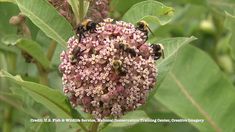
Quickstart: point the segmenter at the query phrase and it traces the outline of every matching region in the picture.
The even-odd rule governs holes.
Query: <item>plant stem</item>
[[[91,132],[82,124],[84,123],[78,123],[79,126],[86,132]]]
[[[39,80],[40,84],[47,85],[48,85],[48,81],[49,83],[48,78],[48,72],[41,66],[42,65],[36,62],[36,65],[38,70],[39,76]]]
[[[99,122],[94,122],[91,127],[90,132],[98,132]]]
[[[79,17],[81,23],[84,17],[84,0],[79,0]]]
[[[47,57],[50,62],[52,58],[55,51],[57,45],[55,41],[53,40],[52,40],[49,48],[47,52]]]
[[[11,124],[12,120],[12,116],[13,108],[10,106],[9,106],[5,109],[4,114],[4,119],[3,128],[3,132],[11,132],[11,131],[12,125],[11,127],[12,123]]]
[[[48,71],[43,68],[39,63],[36,63],[37,68],[39,73],[39,79],[41,84],[48,85],[49,80],[48,79]],[[52,58],[55,51],[57,45],[55,41],[53,40],[52,40],[49,49],[48,47],[47,57],[50,62]]]

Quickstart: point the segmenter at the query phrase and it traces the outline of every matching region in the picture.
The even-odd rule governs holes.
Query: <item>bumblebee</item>
[[[133,57],[137,57],[135,56],[137,55],[135,49],[129,46],[131,45],[124,43],[120,43],[119,45],[119,49],[120,49],[128,53]]]
[[[122,66],[122,62],[119,60],[115,59],[114,61],[113,59],[112,66],[117,74],[121,76],[125,76],[127,73],[126,69]]]
[[[136,57],[137,54],[134,48],[129,48],[131,47],[127,48],[126,52],[127,52],[128,54],[129,52],[132,57]]]
[[[138,22],[137,23],[136,29],[137,29],[145,33],[146,37],[146,42],[148,39],[148,34],[149,30],[153,35],[153,33],[149,27],[148,23],[146,21],[142,20]]]
[[[162,44],[152,44],[150,45],[153,50],[153,52],[154,60],[158,60],[160,57],[164,58],[164,48]]]
[[[89,19],[85,19],[82,23],[79,24],[76,30],[76,34],[80,35],[78,36],[79,38],[79,44],[83,36],[85,39],[85,34],[83,33],[88,32],[95,32],[96,30],[96,25],[97,27],[98,23],[94,22],[93,21]]]
[[[85,50],[86,49],[82,50],[81,49],[80,47],[75,47],[72,52],[71,63],[72,65],[76,64],[76,62],[80,60],[79,58]]]

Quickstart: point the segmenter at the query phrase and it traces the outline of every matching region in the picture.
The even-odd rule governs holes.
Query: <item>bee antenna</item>
[[[148,25],[147,27],[148,29],[151,33],[152,34],[155,36],[155,35],[149,27]]]
[[[162,50],[162,57],[164,60],[165,56],[163,49]]]

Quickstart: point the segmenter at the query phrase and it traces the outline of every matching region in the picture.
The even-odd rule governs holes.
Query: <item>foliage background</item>
[[[134,23],[141,19],[147,20],[155,35],[150,35],[149,42],[160,42],[165,46],[166,58],[156,63],[159,70],[158,84],[149,97],[147,103],[138,110],[127,114],[123,118],[127,119],[140,118],[160,118],[205,119],[205,123],[141,123],[135,124],[121,123],[99,124],[103,131],[182,131],[223,131],[234,132],[235,128],[234,124],[235,120],[235,87],[235,0],[159,0],[159,2],[152,0],[112,0],[110,6],[110,17]],[[70,123],[31,123],[30,118],[76,118],[80,117],[91,118],[80,110],[82,108],[77,108],[78,112],[73,110],[62,92],[61,80],[61,76],[57,68],[59,63],[59,55],[66,45],[67,39],[73,35],[72,27],[66,19],[59,15],[55,8],[45,0],[0,0],[0,77],[0,99],[0,129],[5,132],[12,131],[67,131],[72,131],[81,130],[81,127],[89,127],[89,123],[82,124]],[[20,37],[16,26],[9,24],[9,19],[13,16],[18,15],[20,11],[27,15],[26,24],[30,30],[31,35],[24,34]],[[37,63],[26,63],[25,59],[22,55],[22,51],[32,56]],[[77,7],[78,0],[71,0],[72,6]]]

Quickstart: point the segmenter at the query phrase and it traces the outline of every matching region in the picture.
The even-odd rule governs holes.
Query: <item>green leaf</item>
[[[149,119],[149,118],[144,111],[139,110],[135,110],[137,111],[129,112],[122,117],[120,118],[123,119],[127,120],[134,119]],[[134,125],[140,122],[119,122],[121,123],[117,122],[114,122],[109,125],[112,127],[125,127]]]
[[[235,94],[234,87],[225,75],[221,72],[219,68],[216,64],[207,54],[196,48],[187,44],[181,51],[179,55],[176,60],[175,64],[172,70],[165,79],[160,86],[157,92],[154,97],[161,103],[165,105],[169,109],[180,117],[188,119],[205,119],[204,123],[190,123],[201,131],[222,131],[231,132],[235,131],[235,126],[231,124],[235,121],[235,112],[234,114],[235,106]]]
[[[21,49],[21,50],[26,52],[30,55],[46,69],[49,69],[50,67],[50,63],[45,54],[45,53],[40,45],[36,42],[32,40],[28,39],[20,38],[19,36],[13,35],[10,35],[3,37],[2,40],[3,43],[9,46],[10,45],[14,45]]]
[[[229,42],[231,53],[232,58],[235,60],[235,30],[234,32],[235,26],[235,16],[232,15],[227,12],[226,12],[225,27],[226,28],[229,30],[230,30],[231,34],[230,42]]]
[[[15,3],[15,0],[0,0],[0,2],[8,2]]]
[[[4,102],[10,105],[16,109],[21,111],[28,115],[30,115],[30,116],[35,118],[39,118],[41,117],[35,110],[31,108],[26,106],[26,104],[22,101],[20,97],[14,94],[12,94],[0,92],[0,98],[1,102]]]
[[[190,124],[188,123],[172,123],[170,124],[162,122],[155,122],[157,123],[152,122],[150,123],[138,123],[134,125],[125,127],[117,127],[109,126],[102,131],[103,132],[111,132],[109,131],[116,132],[149,132],[153,132],[153,130],[156,130],[162,132],[198,132],[198,130]],[[156,121],[159,119],[176,119],[180,118],[173,113],[153,112],[152,115],[155,116],[151,119],[156,119]],[[138,115],[134,116],[137,117],[137,116]],[[140,119],[139,117],[138,119]],[[117,124],[118,126],[118,123]]]
[[[153,89],[154,90],[150,93],[150,97],[148,97],[148,99],[152,99],[150,98],[154,95],[158,88],[161,84],[164,79],[173,66],[175,59],[177,55],[178,50],[186,44],[190,43],[191,42],[196,39],[197,38],[193,37],[194,36],[188,38],[184,37],[172,38],[162,40],[156,43],[160,43],[164,46],[164,50],[165,58],[157,61],[156,63],[157,63],[158,74],[157,81],[157,88]]]
[[[220,15],[224,15],[224,11],[228,12],[233,15],[235,15],[235,9],[234,11],[235,7],[235,1],[233,0],[207,0],[209,5],[213,10],[214,8],[216,12],[222,14]]]
[[[144,2],[140,2],[131,7],[124,15],[122,19],[125,21],[132,23],[135,23],[141,20],[144,20],[148,22],[148,23],[152,23],[160,25],[164,25],[170,22],[171,18],[172,18],[173,8],[166,6],[159,2],[155,1],[142,1]]]
[[[59,15],[57,11],[47,2],[44,0],[35,0],[31,1],[25,0],[16,0],[17,4],[22,12],[37,26],[49,37],[53,39],[63,46],[64,47],[66,47],[67,44],[66,43],[67,39],[73,35],[72,29],[71,25],[67,22],[65,18]]]
[[[68,0],[68,2],[70,5],[74,14],[74,16],[76,20],[76,22],[79,22],[79,4],[78,0]]]
[[[157,61],[158,73],[158,84],[159,86],[164,79],[168,72],[171,68],[172,67],[178,52],[180,48],[184,46],[184,45],[189,43],[197,39],[193,36],[191,37],[182,37],[174,38],[164,39],[160,41],[156,42],[159,43],[161,43],[164,47],[164,52],[165,58]]]
[[[106,122],[102,124],[101,123],[100,131],[102,130],[103,132],[103,128],[106,132],[108,128],[108,131],[111,127],[111,129],[114,128],[120,128],[132,126],[139,123],[140,122],[129,122],[125,121],[127,122]],[[123,116],[122,116],[120,120],[123,120],[121,119],[125,120],[140,119],[149,119],[149,118],[145,112],[141,110],[138,110],[130,112],[127,113]],[[113,120],[115,120],[114,118]]]
[[[35,101],[42,104],[59,118],[81,118],[81,116],[75,111],[72,108],[68,100],[63,94],[56,90],[55,90],[43,85],[35,83],[22,80],[19,76],[13,76],[7,72],[2,70],[0,72],[0,77],[2,77],[6,78],[15,83],[21,86],[22,86],[22,90],[26,91]],[[79,124],[84,130],[84,126],[80,123]]]
[[[17,28],[13,26],[9,23],[9,19],[13,16],[18,14],[19,11],[16,5],[11,3],[0,3],[0,10],[1,14],[0,25],[0,37],[5,35],[8,34],[15,34],[16,32],[16,30]]]
[[[1,102],[5,102],[5,103],[9,104],[15,108],[21,108],[23,104],[23,102],[21,102],[20,98],[17,96],[12,94],[0,92],[0,98]]]
[[[164,0],[164,2],[167,1],[168,2],[172,2],[182,4],[190,4],[203,5],[207,5],[207,0],[176,0],[178,1],[172,0]]]
[[[42,122],[38,123],[30,123],[26,124],[26,127],[29,127],[27,128],[28,130],[27,131],[42,132],[56,132],[56,125],[55,127],[56,124],[52,122],[48,123],[50,122]],[[49,117],[44,117],[44,119],[47,118]]]
[[[110,5],[114,12],[115,11],[116,11],[122,14],[127,13],[125,12],[135,4],[139,2],[140,2],[145,0],[130,0],[126,1],[120,0],[112,0],[110,4]]]
[[[34,41],[29,39],[22,39],[18,41],[17,40],[17,45],[15,45],[21,49],[21,50],[25,51],[38,61],[45,69],[49,69],[50,67],[50,63],[46,56],[44,51],[42,50],[41,46]]]
[[[73,11],[74,15],[76,19],[76,23],[78,24],[79,20],[80,22],[79,17],[79,1],[77,0],[68,0],[68,2],[70,5]],[[84,1],[84,14],[86,17],[87,10],[88,12],[89,5],[89,1]]]

